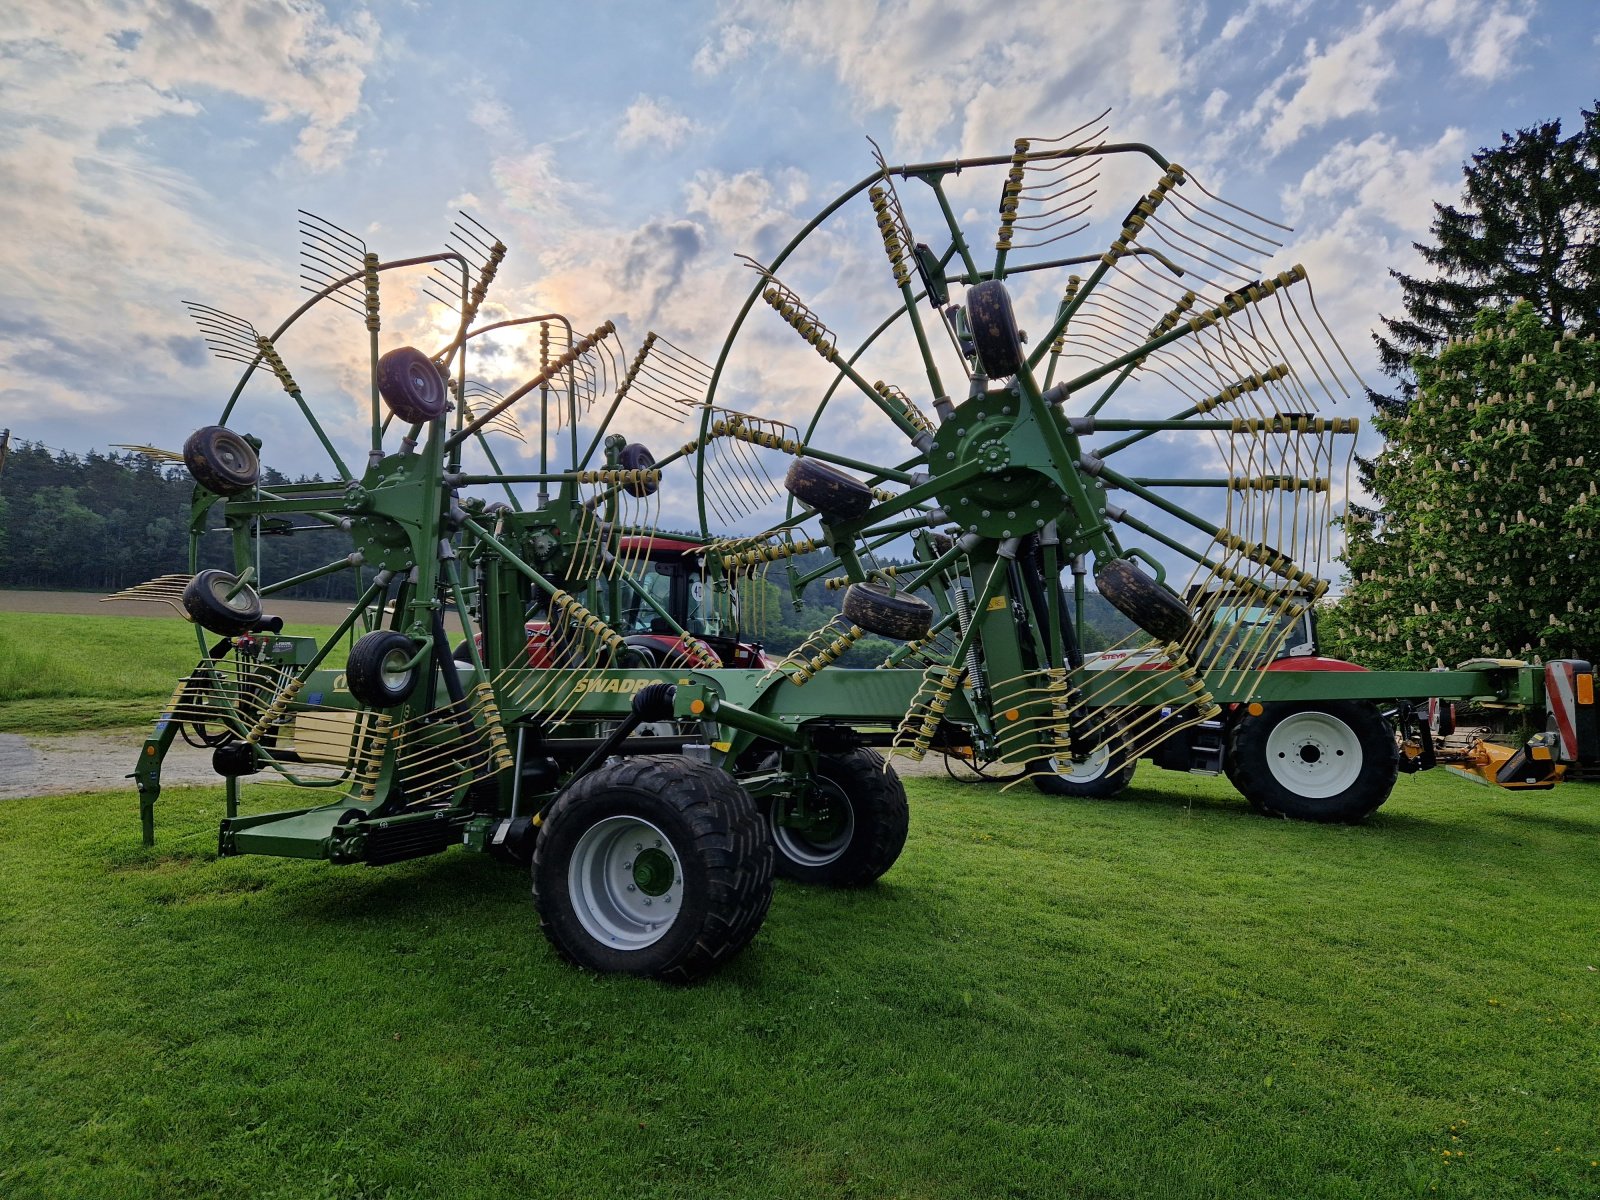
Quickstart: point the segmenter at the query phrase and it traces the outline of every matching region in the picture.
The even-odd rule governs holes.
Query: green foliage
[[[1594,539],[1600,516],[1595,470],[1600,463],[1600,344],[1556,331],[1527,303],[1507,312],[1481,313],[1471,336],[1415,360],[1418,388],[1414,402],[1397,414],[1380,413],[1376,423],[1388,444],[1372,464],[1370,487],[1381,508],[1374,514],[1352,514],[1346,521],[1349,590],[1321,626],[1330,647],[1368,665],[1401,668],[1449,667],[1472,656],[1591,658],[1600,652],[1600,560]]]
[[[22,443],[13,448],[0,479],[0,588],[115,591],[161,575],[189,570],[188,523],[194,484],[185,470],[138,454],[53,454],[37,444]],[[288,537],[276,536],[262,539],[262,566],[267,578],[286,578],[325,564],[349,552],[349,537],[335,531],[301,530]],[[284,599],[354,599],[357,589],[352,574],[330,575],[282,593]],[[232,566],[227,539],[219,535],[206,542],[201,565]],[[267,485],[288,481],[270,469],[263,474]]]
[[[1559,120],[1503,135],[1499,146],[1478,150],[1464,169],[1465,187],[1460,207],[1436,203],[1431,231],[1436,244],[1414,244],[1437,275],[1427,280],[1391,271],[1401,286],[1407,316],[1383,319],[1386,334],[1375,337],[1385,372],[1403,381],[1403,394],[1409,398],[1411,358],[1417,354],[1434,355],[1447,339],[1467,334],[1478,311],[1488,307],[1506,308],[1526,300],[1547,326],[1584,335],[1600,330],[1600,108],[1583,112],[1583,129],[1563,139]]]
[[[172,789],[160,799],[160,846],[140,848],[133,791],[5,802],[0,819],[0,1192],[10,1200],[130,1197],[686,1197],[1158,1198],[1593,1197],[1600,1179],[1593,1099],[1597,1019],[1593,846],[1600,824],[1585,784],[1532,798],[1480,789],[1440,772],[1403,780],[1392,803],[1361,829],[1261,821],[1221,782],[1155,771],[1120,801],[1077,803],[929,779],[911,781],[912,829],[904,857],[877,886],[850,892],[780,884],[767,922],[750,948],[704,985],[679,989],[563,967],[535,931],[525,874],[463,851],[377,869],[213,855],[221,789]]]

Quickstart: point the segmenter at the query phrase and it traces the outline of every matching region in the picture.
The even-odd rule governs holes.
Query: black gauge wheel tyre
[[[218,495],[226,497],[240,494],[253,488],[260,479],[259,457],[253,445],[241,435],[223,426],[200,427],[184,443],[183,457],[190,474],[201,486]]]
[[[1392,726],[1373,704],[1355,701],[1267,703],[1259,715],[1240,718],[1231,732],[1226,768],[1229,780],[1261,814],[1318,822],[1358,823],[1386,802],[1398,775],[1398,752]]]
[[[1179,642],[1189,633],[1193,620],[1190,611],[1176,595],[1125,559],[1113,559],[1096,565],[1095,580],[1098,590],[1114,607],[1141,629],[1166,642]]]
[[[865,515],[873,505],[873,496],[870,488],[860,480],[831,465],[810,458],[796,458],[788,469],[785,479],[785,487],[795,499],[812,508],[825,517],[852,519]]]
[[[380,394],[394,415],[402,421],[413,424],[426,423],[442,415],[447,409],[447,390],[445,380],[437,364],[424,353],[412,347],[401,347],[385,353],[378,362],[378,381]]]
[[[886,769],[883,758],[870,749],[860,748],[845,753],[820,755],[813,804],[813,819],[806,829],[777,823],[783,801],[775,799],[769,810],[769,826],[776,855],[776,872],[780,877],[806,883],[840,887],[862,886],[876,880],[894,864],[904,847],[909,827],[909,811],[904,785],[892,769]]]
[[[676,983],[690,983],[709,974],[748,945],[763,923],[773,892],[773,850],[763,819],[749,794],[725,771],[681,756],[634,756],[607,764],[574,782],[545,816],[533,855],[533,893],[542,930],[561,958],[588,970],[650,977]]]
[[[639,443],[628,443],[620,452],[618,458],[619,468],[625,471],[647,471],[654,467],[655,458],[648,448]],[[648,479],[627,484],[623,488],[631,495],[641,498],[655,494],[659,487],[659,480]]]
[[[417,654],[417,646],[409,636],[394,630],[376,630],[363,635],[352,647],[347,663],[347,685],[353,698],[371,708],[387,709],[404,702],[416,687],[421,674],[421,666],[410,662]]]
[[[868,632],[903,641],[914,640],[925,636],[931,627],[933,615],[932,607],[919,597],[906,592],[891,592],[880,584],[852,584],[846,591],[842,606],[844,619]]]
[[[235,590],[238,583],[236,575],[217,569],[209,569],[199,572],[185,587],[182,597],[184,608],[195,623],[212,633],[231,637],[251,631],[262,621],[263,613],[259,595],[248,584]]]
[[[977,284],[967,290],[966,297],[968,320],[979,365],[987,376],[993,379],[1004,379],[1016,375],[1020,371],[1025,360],[1009,294],[1004,284],[997,280],[989,280]]]

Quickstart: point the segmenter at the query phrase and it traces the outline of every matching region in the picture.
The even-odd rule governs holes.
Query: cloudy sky
[[[870,135],[893,164],[1009,152],[1013,137],[1064,134],[1109,108],[1109,137],[1150,143],[1226,197],[1295,228],[1270,269],[1305,262],[1322,312],[1360,371],[1372,376],[1369,330],[1398,304],[1385,270],[1416,268],[1409,242],[1425,234],[1433,201],[1456,198],[1464,157],[1508,129],[1559,116],[1570,129],[1600,94],[1600,9],[1590,0],[1398,0],[1362,5],[1313,0],[1050,2],[812,0],[655,3],[339,3],[334,0],[3,0],[0,4],[0,257],[0,422],[18,438],[78,452],[126,441],[176,447],[191,428],[214,421],[236,374],[208,356],[180,302],[203,300],[269,329],[299,302],[297,209],[309,209],[355,233],[385,259],[434,252],[463,208],[511,247],[495,296],[505,313],[563,311],[583,330],[614,319],[628,354],[650,328],[711,359],[749,284],[736,252],[767,258],[817,209],[871,170]],[[881,249],[846,229],[817,247],[832,274],[813,274],[829,324],[856,319],[857,291],[888,287]],[[348,410],[336,360],[364,363],[365,334],[352,321],[307,335],[291,370],[327,365],[327,392],[311,400],[335,425]],[[1096,216],[1119,215],[1153,180],[1148,171],[1102,180]],[[771,383],[768,395],[734,404],[804,424],[815,402]],[[384,336],[426,343],[438,320],[400,297]],[[289,423],[265,457],[286,470],[319,470]],[[989,193],[956,199],[972,214],[993,212]],[[496,381],[517,383],[511,352]],[[1335,415],[1369,415],[1354,399]],[[1069,253],[1103,250],[1093,238]]]

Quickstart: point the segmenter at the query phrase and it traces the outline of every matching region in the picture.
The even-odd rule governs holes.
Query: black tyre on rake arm
[[[610,762],[571,784],[543,821],[532,861],[533,892],[542,930],[561,957],[578,966],[599,972],[637,975],[677,983],[690,983],[712,972],[751,942],[765,918],[773,891],[773,849],[763,818],[748,793],[724,770],[680,756],[638,756]]]

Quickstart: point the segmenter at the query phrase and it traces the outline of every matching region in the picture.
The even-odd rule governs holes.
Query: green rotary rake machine
[[[584,967],[684,981],[702,976],[749,943],[763,923],[776,876],[835,886],[868,884],[893,866],[908,833],[908,803],[893,760],[954,753],[1059,795],[1108,796],[1125,787],[1136,762],[1226,775],[1261,813],[1318,820],[1360,820],[1385,801],[1399,773],[1447,759],[1502,787],[1547,787],[1598,750],[1591,666],[1482,660],[1452,671],[1385,673],[1322,657],[1302,634],[1320,596],[1356,419],[1316,414],[1345,395],[1352,372],[1318,314],[1303,268],[1265,269],[1282,228],[1218,198],[1148,146],[1112,143],[1089,128],[988,158],[875,168],[750,274],[750,292],[714,362],[650,333],[629,357],[609,322],[583,334],[560,315],[512,316],[487,301],[506,247],[468,218],[439,254],[385,261],[330,221],[303,216],[308,301],[269,334],[217,308],[191,306],[211,349],[245,369],[216,421],[191,435],[181,456],[195,479],[190,570],[128,593],[175,603],[196,626],[199,655],[144,743],[136,771],[145,841],[152,842],[163,758],[178,735],[209,745],[227,797],[218,850],[381,865],[463,846],[530,868],[540,924],[561,956]],[[1516,748],[1451,735],[1449,701],[1476,699],[1549,711],[1551,730]],[[841,594],[838,613],[790,651],[765,652],[758,607],[821,581]],[[299,633],[269,612],[274,595],[332,574],[348,576],[355,601],[330,635]],[[323,389],[300,386],[287,359],[323,355],[339,320],[366,331],[364,365]],[[1089,579],[1134,631],[1108,647],[1086,650]],[[272,547],[287,536],[336,547],[321,566],[275,572]],[[1125,217],[1097,219],[1101,177],[1136,181]],[[843,344],[803,292],[834,300],[863,336]],[[263,470],[262,453],[290,463],[317,446],[324,460],[311,480]],[[871,634],[893,645],[875,668],[838,665]],[[435,336],[423,349],[387,338],[392,311]],[[514,362],[536,367],[519,386],[494,389]]]

